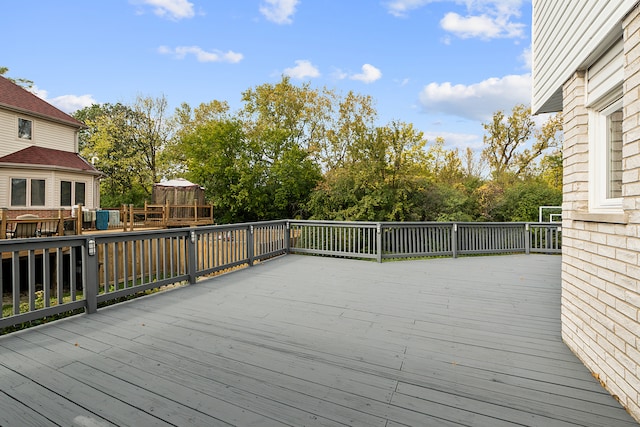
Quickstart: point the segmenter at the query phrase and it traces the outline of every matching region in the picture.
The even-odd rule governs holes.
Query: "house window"
[[[83,182],[76,182],[75,185],[75,204],[77,205],[81,204],[84,205],[85,203],[85,183]]]
[[[607,116],[607,159],[606,163],[607,167],[607,193],[606,197],[609,199],[621,198],[622,194],[622,121],[623,115],[622,108],[620,107]]]
[[[80,204],[85,205],[86,199],[86,183],[84,182],[60,181],[60,206],[72,206],[72,200],[74,205],[78,205]]]
[[[15,178],[11,178],[11,206],[45,206],[45,192],[46,184],[45,180],[37,179]]]
[[[11,206],[26,206],[27,202],[27,180],[22,178],[11,178]]]
[[[622,149],[623,141],[622,124],[623,118],[622,99],[618,99],[602,108],[593,108],[590,112],[590,211],[605,213],[609,212],[614,213],[622,211]]]
[[[63,206],[71,206],[71,199],[72,201],[71,192],[71,182],[69,181],[61,181],[60,192],[60,205]]]
[[[30,181],[31,187],[31,206],[45,206],[45,180],[33,179]]]
[[[30,120],[19,118],[18,121],[18,136],[20,139],[24,139],[31,140],[32,138],[32,121]]]

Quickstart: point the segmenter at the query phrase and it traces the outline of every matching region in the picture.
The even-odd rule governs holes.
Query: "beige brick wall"
[[[584,73],[578,71],[564,86],[564,201],[562,291],[562,334],[566,343],[610,392],[640,421],[640,255],[640,10],[636,7],[623,21],[625,63],[623,142],[623,204],[626,220],[604,221],[601,215],[588,217],[588,115],[584,103]]]

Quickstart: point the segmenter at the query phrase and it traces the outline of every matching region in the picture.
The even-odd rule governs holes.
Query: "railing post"
[[[376,227],[376,250],[377,262],[380,263],[382,262],[382,224],[377,222]]]
[[[247,231],[247,250],[248,262],[249,266],[253,266],[255,253],[254,248],[254,229],[253,225],[250,225]]]
[[[63,236],[64,234],[64,213],[63,209],[59,209],[58,212],[58,216],[57,235],[59,236]]]
[[[99,262],[97,254],[97,247],[95,239],[91,238],[85,240],[82,257],[83,257],[84,273],[83,277],[84,281],[85,309],[87,314],[91,314],[97,312],[97,300],[99,277],[99,270],[98,266]]]
[[[289,221],[286,221],[286,226],[284,232],[284,237],[285,253],[288,254],[290,253],[290,225]]]
[[[134,231],[134,206],[135,205],[131,204],[129,206],[129,218],[130,226],[129,224],[130,230],[128,231]]]
[[[531,247],[530,238],[530,224],[526,222],[525,227],[524,236],[525,254],[530,254],[530,245]]]
[[[188,278],[190,284],[196,284],[197,270],[196,260],[197,258],[196,254],[197,248],[197,244],[196,246],[197,238],[196,233],[194,229],[191,229],[189,233],[189,239],[187,240],[188,254]]]
[[[127,205],[123,204],[121,205],[120,220],[120,221],[123,227],[123,231],[127,232],[127,220],[128,216],[127,209]]]
[[[7,210],[9,209],[2,207],[4,208],[0,208],[0,239],[6,239],[7,231]]]
[[[451,240],[452,256],[453,258],[457,258],[458,253],[457,255],[458,250],[457,246],[458,238],[457,239],[458,231],[458,225],[457,223],[453,223],[452,225]]]
[[[76,234],[78,235],[82,235],[83,219],[83,213],[82,209],[83,205],[78,203],[77,207],[76,216]]]

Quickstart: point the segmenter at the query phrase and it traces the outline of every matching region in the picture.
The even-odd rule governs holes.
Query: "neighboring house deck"
[[[383,263],[309,256],[288,255],[246,269],[159,294],[100,309],[96,314],[79,316],[0,337],[0,426],[92,425],[248,425],[477,426],[536,425],[543,426],[630,426],[637,425],[560,340],[560,257],[552,255],[517,255],[400,261]]]

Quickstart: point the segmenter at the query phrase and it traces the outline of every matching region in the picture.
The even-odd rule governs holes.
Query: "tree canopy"
[[[95,158],[97,166],[106,174],[101,186],[103,204],[115,206],[121,203],[141,204],[150,197],[152,185],[162,179],[182,176],[205,187],[207,199],[214,204],[216,220],[220,223],[287,218],[312,218],[316,219],[418,221],[537,220],[537,206],[559,204],[561,200],[561,117],[553,116],[539,126],[526,105],[516,105],[509,115],[499,110],[485,125],[484,149],[480,152],[450,148],[441,137],[429,142],[413,124],[395,120],[384,125],[377,124],[377,112],[372,97],[351,92],[342,94],[328,88],[315,88],[308,84],[294,85],[287,76],[276,83],[259,85],[242,92],[242,107],[233,112],[226,101],[216,100],[193,107],[183,103],[169,116],[166,98],[138,97],[132,105],[110,104],[94,105],[76,112],[75,117],[87,124],[80,137],[81,153],[88,158]]]

